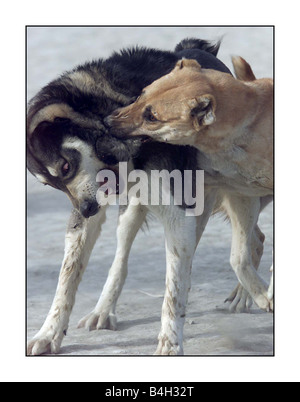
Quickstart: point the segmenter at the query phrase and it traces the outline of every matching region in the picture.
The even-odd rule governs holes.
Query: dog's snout
[[[114,120],[120,117],[121,110],[120,109],[116,109],[108,116],[104,118],[104,123],[107,128],[109,128],[114,124]]]
[[[86,218],[87,218],[96,214],[99,210],[99,206],[97,202],[98,201],[84,200],[80,205],[80,213]]]
[[[103,121],[106,128],[110,128],[111,126],[112,120],[111,116],[106,116],[108,117],[105,117]]]

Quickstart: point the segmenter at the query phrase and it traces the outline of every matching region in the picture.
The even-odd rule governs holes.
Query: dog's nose
[[[108,128],[109,128],[109,116],[108,116],[104,118],[103,121],[105,127]]]
[[[112,122],[113,122],[113,118],[112,116],[108,116],[104,118],[103,121],[106,128],[111,128]]]
[[[115,121],[116,118],[120,118],[122,113],[122,108],[117,108],[109,115],[103,119],[104,123],[104,125],[108,128],[110,128],[118,123],[118,122]]]
[[[83,201],[80,205],[80,213],[86,218],[87,218],[96,214],[99,210],[99,206],[97,202],[96,201],[92,201],[86,200],[87,201]]]

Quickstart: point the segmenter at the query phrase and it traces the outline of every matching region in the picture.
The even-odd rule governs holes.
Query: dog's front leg
[[[30,355],[36,355],[52,353],[54,354],[59,352],[60,346],[64,335],[66,335],[70,315],[75,301],[75,295],[82,276],[87,265],[91,252],[100,233],[102,223],[105,221],[105,209],[103,208],[95,216],[85,219],[75,210],[72,213],[65,239],[65,253],[60,272],[56,293],[51,308],[45,321],[41,329],[28,344],[27,353]]]
[[[166,233],[166,259],[167,265],[165,294],[162,308],[161,327],[160,333],[158,338],[159,342],[155,354],[164,355],[183,355],[183,330],[185,319],[185,313],[190,285],[190,281],[192,262],[194,252],[194,248],[191,243],[195,242],[195,238],[190,241],[189,247],[187,242],[180,242],[180,238],[181,234],[176,227],[175,231],[177,235],[173,233]],[[188,245],[188,248],[183,247]]]
[[[145,219],[147,211],[145,207],[141,205],[134,205],[130,202],[128,207],[120,212],[117,230],[117,248],[114,260],[109,272],[107,279],[100,297],[93,311],[86,316],[79,322],[78,327],[84,327],[90,330],[101,329],[106,329],[117,330],[117,321],[115,311],[118,298],[122,290],[127,274],[128,259],[131,247],[137,233]]]
[[[185,216],[184,210],[176,210],[177,217],[174,224],[174,215],[170,220],[166,219],[164,223],[166,244],[166,286],[164,299],[162,308],[161,329],[158,338],[158,346],[155,355],[183,355],[183,329],[185,320],[186,308],[191,281],[191,271],[193,258],[196,248],[205,228],[212,211],[215,200],[215,190],[210,191],[206,191],[205,204],[205,209],[202,215],[195,217]]]

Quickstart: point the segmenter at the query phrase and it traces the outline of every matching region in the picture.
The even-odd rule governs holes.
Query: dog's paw
[[[38,334],[28,343],[27,348],[27,355],[32,355],[37,356],[35,355],[50,354],[56,354],[59,352],[63,337],[63,333],[61,336],[54,336],[52,332],[51,334]]]
[[[249,311],[254,299],[255,304],[261,309],[267,312],[273,312],[273,299],[268,297],[267,291],[263,291],[262,293],[255,295],[253,293],[253,299],[249,294],[243,287],[239,284],[225,301],[225,303],[229,301],[229,311],[235,313],[245,313]]]
[[[117,330],[117,320],[116,315],[112,313],[106,314],[97,313],[93,311],[80,320],[78,324],[78,328],[85,328],[89,330],[90,331],[95,330],[106,329],[113,330]]]
[[[243,285],[238,284],[237,286],[229,296],[224,302],[225,303],[229,303],[229,307],[228,308],[231,313],[244,313],[249,312],[250,309],[253,303],[253,301],[251,297],[247,291],[241,286]]]
[[[183,349],[177,344],[174,345],[169,342],[170,341],[163,342],[159,341],[157,348],[154,354],[155,355],[170,355],[168,356],[175,355],[183,355]]]
[[[178,339],[180,339],[180,337],[176,332],[175,326],[173,330],[171,324],[169,327],[169,331],[165,332],[161,332],[158,337],[158,345],[154,355],[183,355],[183,349],[182,342]]]
[[[257,296],[254,300],[258,307],[263,310],[267,312],[273,312],[273,299],[269,299],[267,291],[266,294],[262,294]]]

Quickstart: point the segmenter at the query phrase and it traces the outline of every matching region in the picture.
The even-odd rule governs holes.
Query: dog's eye
[[[68,162],[64,162],[61,169],[63,175],[65,175],[69,172],[70,168],[70,166]]]
[[[151,113],[148,117],[148,120],[152,122],[157,121],[156,117],[152,114]]]
[[[158,120],[149,108],[147,108],[144,113],[144,119],[149,122],[156,122]]]

